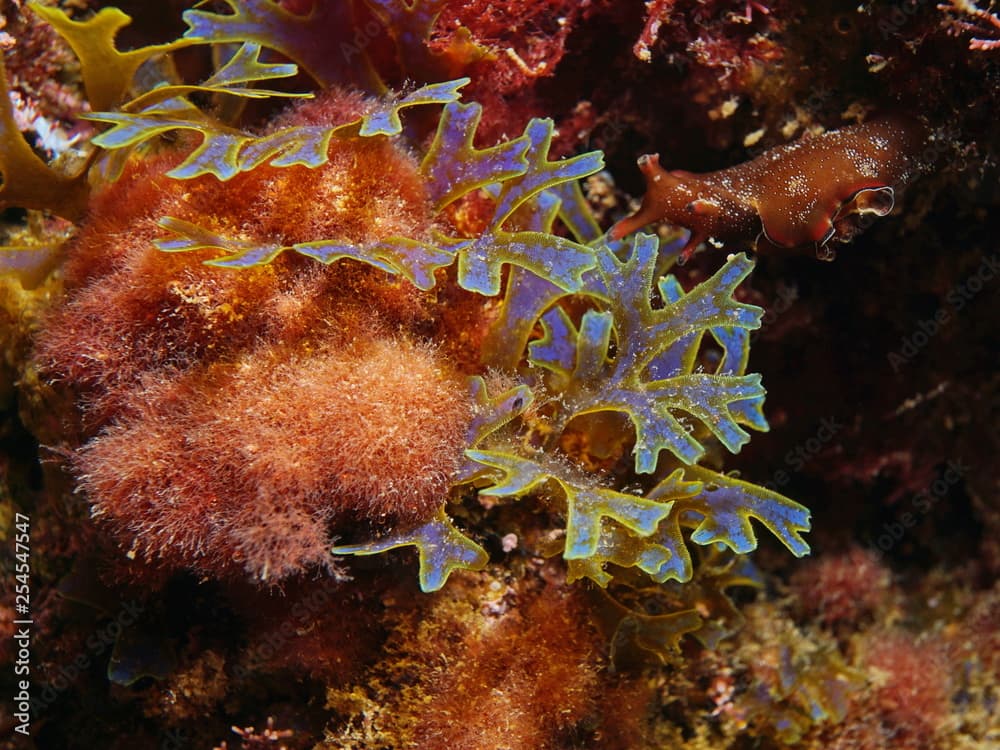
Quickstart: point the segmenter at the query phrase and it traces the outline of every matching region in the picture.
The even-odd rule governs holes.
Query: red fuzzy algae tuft
[[[928,740],[943,724],[949,712],[949,665],[942,645],[901,632],[891,632],[876,635],[870,639],[866,656],[869,668],[878,671],[873,698],[874,704],[902,742],[907,741],[916,747]]]
[[[874,553],[856,546],[839,555],[828,555],[808,562],[792,576],[792,585],[803,607],[810,616],[818,617],[825,625],[849,624],[856,627],[860,622],[890,600],[891,574]]]
[[[209,176],[182,183],[162,176],[179,158],[172,153],[132,164],[121,180],[107,187],[93,199],[88,220],[69,249],[65,273],[68,295],[40,335],[34,360],[45,377],[80,396],[80,423],[86,442],[71,462],[96,517],[109,526],[130,554],[214,576],[242,569],[261,579],[275,581],[310,567],[330,566],[330,527],[351,517],[375,522],[423,520],[445,500],[449,475],[457,468],[470,410],[462,376],[441,351],[423,342],[438,324],[433,301],[408,284],[374,269],[343,261],[327,267],[299,258],[281,258],[271,266],[238,271],[203,265],[210,253],[167,254],[152,245],[164,233],[155,220],[167,214],[246,241],[289,243],[332,238],[364,243],[399,234],[418,238],[430,231],[429,202],[414,160],[387,138],[332,141],[328,162],[318,169],[260,167],[223,183]],[[364,106],[359,97],[333,94],[298,111],[303,122],[351,116]],[[280,123],[298,122],[294,113]]]
[[[434,598],[403,615],[385,647],[389,657],[362,684],[327,691],[328,707],[341,719],[319,747],[328,750],[352,747],[408,747],[423,750],[501,748],[512,750],[555,750],[568,747],[633,748],[643,733],[651,693],[641,679],[608,676],[602,654],[604,638],[594,625],[584,592],[556,580],[556,571],[547,566],[550,581],[511,580],[506,584],[492,577],[464,578],[449,584],[450,596]]]
[[[461,381],[447,372],[432,350],[401,340],[383,338],[348,348],[316,351],[282,361],[279,349],[254,348],[233,365],[221,364],[134,388],[121,405],[129,417],[117,421],[82,448],[74,464],[96,517],[110,524],[133,552],[214,575],[238,563],[261,580],[280,579],[329,560],[329,524],[355,516],[375,521],[426,518],[445,498],[450,473],[457,468],[468,412]]]

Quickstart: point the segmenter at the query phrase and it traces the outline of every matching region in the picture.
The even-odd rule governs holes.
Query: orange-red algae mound
[[[458,623],[437,622],[454,645],[447,661],[424,645],[425,658],[434,657],[421,671],[421,686],[425,693],[411,746],[423,750],[450,748],[457,750],[503,747],[515,750],[568,747],[567,740],[582,723],[598,714],[600,691],[595,632],[590,628],[580,600],[548,587],[536,596],[529,594],[527,601],[497,617],[472,615],[463,626],[449,633]]]
[[[260,167],[224,183],[211,176],[180,182],[164,175],[184,154],[174,153],[134,160],[121,179],[96,193],[88,219],[70,248],[64,272],[67,293],[38,336],[34,361],[42,376],[74,397],[77,411],[64,419],[77,424],[78,443],[62,446],[75,454],[70,463],[97,519],[111,529],[126,553],[169,569],[187,568],[211,577],[242,571],[271,582],[313,567],[328,567],[332,533],[351,519],[379,523],[411,523],[428,517],[443,500],[460,455],[470,410],[464,377],[439,344],[445,327],[436,298],[379,269],[344,259],[328,266],[287,253],[269,265],[237,270],[203,265],[216,251],[164,253],[152,241],[170,234],[156,224],[168,215],[242,241],[289,244],[327,238],[363,244],[396,235],[428,237],[433,218],[423,180],[411,155],[388,138],[332,140],[328,162],[318,169]],[[281,125],[352,117],[363,104],[357,97],[331,94],[281,119]]]
[[[281,579],[307,565],[323,565],[329,558],[328,526],[356,517],[410,521],[428,517],[446,496],[449,474],[457,468],[468,414],[462,382],[442,368],[431,349],[398,339],[367,341],[349,349],[317,352],[280,362],[273,351],[253,351],[232,365],[220,365],[136,389],[125,403],[130,417],[113,425],[83,447],[74,461],[83,491],[91,500],[94,514],[111,525],[122,540],[145,557],[172,559],[209,574],[238,562],[259,579]]]

